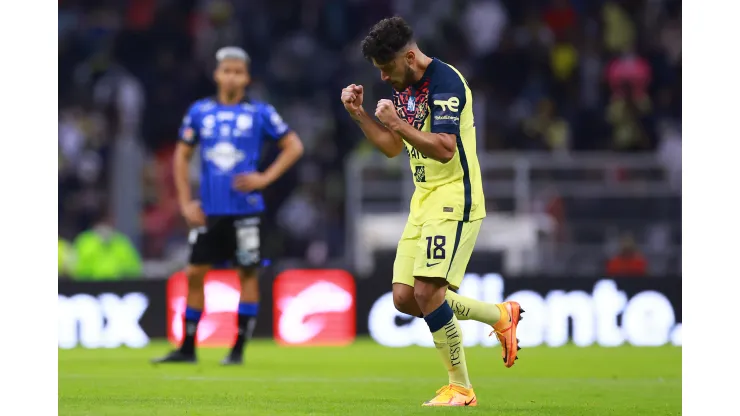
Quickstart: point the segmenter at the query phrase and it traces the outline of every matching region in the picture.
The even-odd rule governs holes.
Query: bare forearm
[[[176,151],[174,160],[173,173],[177,196],[180,206],[183,206],[192,200],[191,186],[189,179],[189,158],[185,151]]]
[[[394,132],[402,137],[416,149],[426,156],[440,162],[445,163],[454,157],[456,143],[453,143],[449,135],[442,133],[432,133],[419,131],[412,126],[404,122],[398,122],[393,127]]]
[[[399,136],[396,135],[384,126],[376,121],[362,109],[356,113],[351,114],[352,118],[359,126],[367,139],[373,143],[376,147],[388,157],[396,157],[403,149],[403,143]]]
[[[274,162],[266,169],[264,173],[268,178],[271,184],[273,182],[283,175],[289,168],[295,164],[302,155],[304,149],[302,143],[299,138],[295,133],[290,133],[282,139],[280,144],[281,150]]]

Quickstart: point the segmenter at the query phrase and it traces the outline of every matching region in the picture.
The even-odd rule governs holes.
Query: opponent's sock
[[[444,302],[441,306],[426,316],[424,318],[432,334],[435,345],[448,371],[449,383],[455,385],[465,388],[470,388],[470,384],[462,341],[462,332],[457,319],[448,303]]]
[[[501,319],[502,313],[502,304],[495,304],[483,302],[478,300],[460,295],[450,290],[446,292],[445,298],[456,316],[460,320],[473,320],[493,326]]]
[[[185,336],[179,351],[188,354],[193,354],[195,350],[195,342],[197,330],[197,327],[202,315],[202,311],[188,306],[186,308],[184,320]]]
[[[238,305],[238,330],[237,337],[232,349],[232,354],[235,353],[241,355],[244,349],[245,344],[251,339],[254,329],[258,312],[258,303],[253,303],[243,302]]]

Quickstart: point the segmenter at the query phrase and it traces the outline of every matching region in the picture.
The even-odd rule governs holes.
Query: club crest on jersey
[[[410,96],[408,100],[407,107],[407,111],[409,112],[413,112],[415,109],[415,98],[414,96]]]
[[[236,125],[238,129],[243,130],[247,130],[251,128],[253,123],[252,115],[248,114],[241,114],[237,117],[236,121]]]

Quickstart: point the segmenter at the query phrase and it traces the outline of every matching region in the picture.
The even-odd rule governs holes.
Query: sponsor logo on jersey
[[[415,170],[414,175],[415,182],[426,182],[425,170],[425,166],[415,166]]]
[[[460,103],[458,97],[453,96],[445,100],[441,99],[436,99],[432,102],[436,106],[440,106],[443,112],[444,111],[458,112],[458,108]],[[433,97],[437,97],[436,95]]]
[[[452,94],[436,94],[432,96],[433,108],[433,125],[441,125],[445,124],[458,125],[460,124],[459,108],[460,104],[460,99]]]
[[[218,111],[217,116],[218,121],[229,121],[234,120],[235,116],[233,112],[219,112]]]
[[[245,159],[245,154],[234,146],[232,143],[226,142],[219,142],[205,152],[206,160],[211,162],[223,172],[229,172],[233,170],[236,165]]]

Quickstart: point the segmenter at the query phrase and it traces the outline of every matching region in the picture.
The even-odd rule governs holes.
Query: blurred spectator
[[[551,5],[546,10],[544,14],[544,20],[555,36],[557,40],[563,39],[570,31],[574,30],[576,24],[577,18],[576,12],[570,4],[569,0],[553,0]]]
[[[553,102],[547,99],[542,99],[537,106],[537,111],[534,116],[524,121],[523,130],[525,135],[530,141],[533,150],[540,149],[546,149],[558,152],[567,152],[570,140],[570,130],[568,122],[555,114],[555,106]]]
[[[58,237],[58,276],[63,277],[61,276],[67,277],[71,275],[71,267],[74,263],[74,252],[69,242],[61,237]]]
[[[125,278],[136,278],[141,277],[141,261],[138,253],[127,237],[114,229],[108,220],[101,220],[93,228],[78,235],[74,242],[74,248],[77,257],[72,275],[75,280],[115,280]]]
[[[609,276],[643,276],[647,274],[647,262],[643,255],[639,252],[633,237],[631,234],[624,234],[621,239],[619,252],[608,261],[605,273]]]
[[[234,18],[234,13],[232,4],[227,1],[219,0],[211,0],[213,1],[203,2],[203,8],[202,13],[198,14],[194,31],[195,35],[195,57],[204,68],[206,73],[210,75],[215,68],[214,54],[221,47],[225,45],[241,44],[241,26]]]
[[[638,101],[627,95],[625,98],[618,98],[612,101],[607,110],[607,119],[612,127],[612,145],[615,150],[628,151],[632,151],[645,150],[649,149],[650,142],[646,125],[648,116],[651,110],[649,102],[645,100]]]
[[[611,61],[606,70],[606,77],[611,88],[612,98],[617,99],[624,99],[628,96],[639,102],[645,101],[649,101],[648,94],[648,88],[651,78],[651,70],[650,65],[647,60],[637,54],[632,46],[627,46],[623,53]]]
[[[73,223],[78,231],[92,226],[93,215],[101,209],[105,198],[106,172],[106,158],[107,144],[105,140],[106,123],[101,114],[94,112],[87,112],[81,107],[74,107],[60,112],[59,131],[59,215],[61,223]]]
[[[680,129],[675,123],[665,122],[660,127],[660,142],[658,148],[658,158],[665,170],[668,178],[673,189],[680,191],[682,184],[682,137]]]
[[[599,43],[590,37],[584,40],[584,46],[579,56],[580,84],[579,83],[580,93],[580,104],[582,108],[590,110],[595,110],[600,103],[600,88],[601,84],[603,63],[600,56]]]
[[[144,190],[143,225],[145,236],[142,252],[146,257],[155,258],[161,258],[167,250],[169,241],[175,233],[175,227],[179,225],[185,227],[180,218],[180,211],[176,195],[173,176],[173,164],[174,146],[160,149],[149,161],[144,172]]]
[[[665,22],[660,32],[659,40],[662,50],[665,51],[667,57],[670,64],[674,65],[679,63],[682,55],[682,31],[680,19],[674,17]]]
[[[636,32],[637,28],[635,23],[628,14],[617,1],[607,1],[602,8],[602,19],[604,23],[603,34],[604,45],[607,52],[618,53],[623,52],[633,45],[636,40]]]
[[[578,52],[574,45],[568,42],[558,42],[553,46],[551,54],[551,67],[555,79],[561,82],[567,82],[571,80],[577,67],[579,57]]]
[[[462,17],[466,39],[471,46],[471,51],[475,57],[484,56],[492,52],[498,48],[502,35],[508,24],[508,18],[507,13],[499,0],[476,0],[468,2]]]

